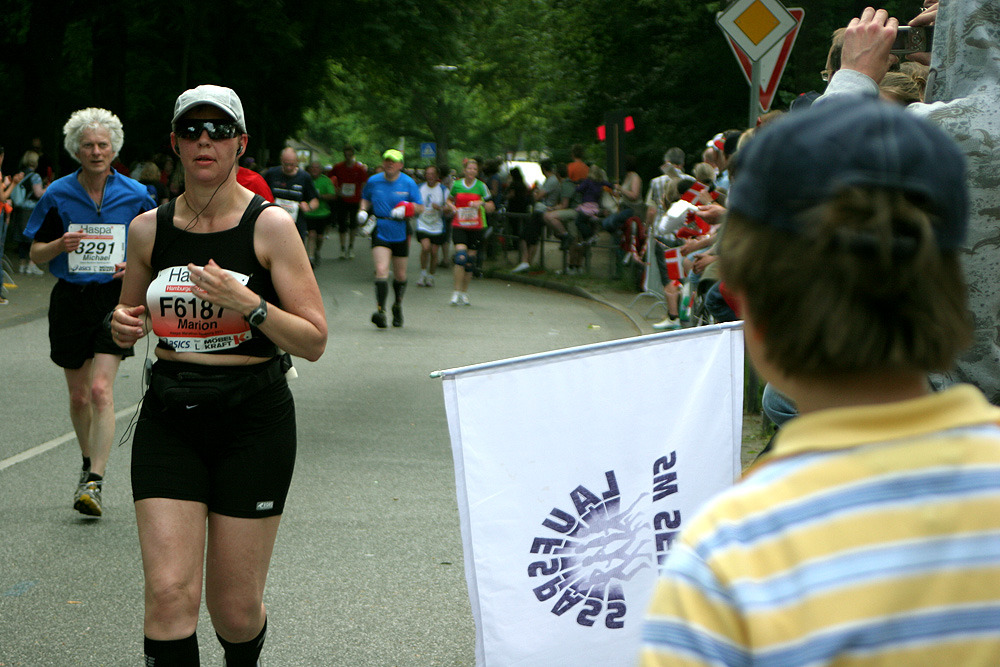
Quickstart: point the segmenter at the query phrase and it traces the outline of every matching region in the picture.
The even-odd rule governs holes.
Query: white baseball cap
[[[203,84],[182,93],[177,99],[175,103],[172,125],[176,123],[184,114],[196,107],[203,105],[210,105],[218,108],[234,119],[241,132],[246,133],[245,117],[242,104],[237,94],[230,88],[207,84]]]

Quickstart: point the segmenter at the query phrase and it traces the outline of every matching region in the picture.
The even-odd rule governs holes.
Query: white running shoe
[[[430,274],[428,274],[425,279],[424,283],[426,287],[433,287],[435,283],[434,282],[434,275]]]
[[[672,330],[680,328],[681,323],[678,317],[670,317],[668,314],[668,317],[660,322],[653,324],[652,328],[656,330]]]
[[[421,276],[416,283],[417,287],[422,287],[427,286],[426,280],[426,276]]]
[[[466,293],[460,293],[459,297],[460,295],[461,304],[465,306],[469,306],[471,305],[468,297]]]
[[[44,275],[44,271],[41,270],[38,266],[33,263],[29,263],[26,269],[26,274],[37,275]]]
[[[456,306],[460,304],[460,292],[454,291],[452,296],[450,300],[450,306]]]
[[[511,273],[519,273],[527,270],[530,268],[530,264],[526,262],[522,262],[515,267],[515,268],[511,270]]]

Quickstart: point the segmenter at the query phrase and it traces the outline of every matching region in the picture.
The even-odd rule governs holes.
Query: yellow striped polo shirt
[[[961,665],[1000,666],[1000,411],[971,386],[958,386],[941,393],[891,404],[823,410],[798,417],[783,426],[770,457],[758,464],[740,484],[710,501],[683,534],[664,565],[643,629],[642,666],[751,665],[763,667]]]

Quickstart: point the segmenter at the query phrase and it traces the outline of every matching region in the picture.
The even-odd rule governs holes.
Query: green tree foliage
[[[32,136],[41,136],[50,154],[61,145],[61,128],[72,111],[89,105],[109,108],[122,118],[127,133],[123,159],[134,160],[156,151],[169,151],[168,137],[173,102],[180,91],[201,83],[214,83],[233,87],[243,99],[252,140],[250,153],[279,150],[287,136],[301,128],[304,108],[318,99],[317,92],[326,87],[327,61],[334,53],[327,26],[313,17],[330,9],[329,4],[311,0],[290,3],[249,0],[208,4],[192,0],[154,1],[143,3],[107,0],[95,4],[76,1],[54,4],[34,1],[10,4],[0,16],[0,76],[5,84],[4,104],[0,110],[5,144],[15,153],[27,145]]]
[[[459,0],[448,4],[454,12],[433,17],[433,57],[426,57],[427,33],[418,30],[401,37],[406,58],[389,66],[385,54],[371,51],[360,62],[343,63],[346,77],[355,77],[348,118],[367,120],[368,135],[384,146],[405,135],[410,142],[437,141],[440,149],[494,155],[521,149],[544,151],[563,161],[574,143],[585,144],[590,158],[604,161],[604,148],[597,140],[595,130],[612,110],[625,110],[636,119],[636,131],[626,136],[626,151],[637,155],[644,174],[655,175],[664,149],[679,145],[689,154],[689,165],[698,160],[706,142],[719,131],[746,127],[750,88],[716,21],[716,14],[727,7],[727,1],[678,0],[509,0],[503,3],[483,4]],[[801,93],[823,90],[819,72],[824,67],[833,29],[846,25],[861,10],[839,0],[788,1],[788,6],[802,6],[807,14],[772,108],[783,109]],[[915,2],[891,1],[883,3],[894,15],[907,18],[919,11]],[[337,108],[343,91],[328,89],[325,107]],[[454,65],[458,68],[445,74],[432,68],[435,63]],[[384,90],[402,80],[408,83],[394,89],[391,101]]]
[[[7,5],[0,15],[0,78],[5,85],[0,141],[8,150],[7,172],[33,136],[41,137],[49,153],[61,153],[61,128],[71,111],[86,106],[105,106],[121,116],[126,127],[125,162],[166,150],[173,101],[182,90],[202,82],[232,86],[244,101],[251,136],[250,153],[260,161],[275,157],[287,137],[298,135],[336,155],[345,140],[359,144],[359,157],[371,163],[382,149],[404,140],[411,157],[421,141],[433,141],[454,165],[465,154],[497,155],[513,150],[544,151],[562,161],[573,144],[584,143],[591,158],[602,160],[604,151],[594,132],[611,110],[625,110],[635,118],[637,130],[627,136],[626,150],[639,156],[644,176],[654,176],[664,148],[679,145],[695,160],[715,132],[745,125],[750,90],[714,19],[728,0],[506,0],[498,4],[457,0],[299,0],[231,0],[219,3],[171,0],[42,3],[30,0]],[[831,33],[862,9],[840,0],[787,0],[787,5],[805,8],[805,20],[774,105],[783,109],[798,94],[824,87],[818,75],[825,63]],[[882,5],[905,20],[919,11],[917,0],[888,0]]]

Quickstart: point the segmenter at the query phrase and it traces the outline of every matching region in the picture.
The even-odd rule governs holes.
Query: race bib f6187
[[[147,305],[153,325],[153,331],[162,341],[178,352],[207,352],[234,348],[252,337],[250,325],[240,312],[224,308],[196,297],[191,291],[194,286],[190,279],[190,273],[186,265],[162,269],[147,288]],[[247,275],[227,270],[230,275],[245,285],[249,279]]]

